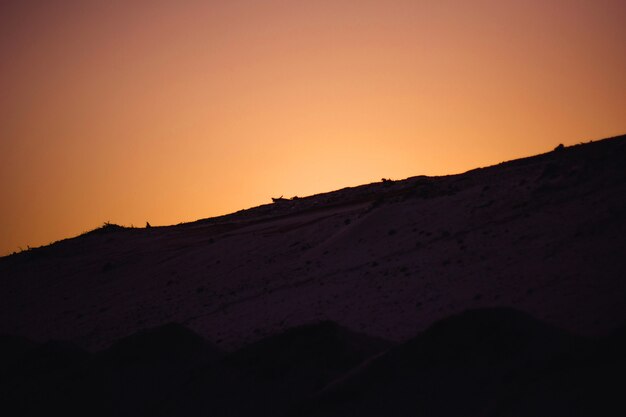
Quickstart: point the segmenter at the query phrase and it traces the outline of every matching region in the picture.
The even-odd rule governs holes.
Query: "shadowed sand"
[[[170,324],[122,339],[106,350],[91,354],[68,345],[50,343],[41,345],[15,338],[0,338],[2,376],[0,382],[6,409],[19,411],[16,415],[170,416],[186,415],[237,416],[357,416],[403,415],[454,416],[619,415],[626,410],[622,397],[624,385],[618,381],[626,370],[626,334],[622,329],[609,337],[594,339],[575,336],[540,322],[521,312],[502,308],[473,310],[441,321],[405,343],[397,345],[355,333],[330,322],[306,325],[260,341],[229,354],[223,353],[180,325]]]
[[[624,368],[615,346],[624,346],[620,328],[626,321],[626,173],[626,136],[566,148],[457,175],[391,180],[298,199],[280,201],[225,216],[174,226],[139,229],[108,225],[80,236],[0,259],[0,324],[6,369],[3,390],[23,407],[61,406],[71,392],[77,407],[98,402],[101,415],[178,415],[200,411],[217,415],[381,415],[383,408],[388,415],[535,415],[541,405],[553,415],[575,415],[577,409],[588,409],[593,399],[609,405],[613,399],[610,386],[590,384]]]

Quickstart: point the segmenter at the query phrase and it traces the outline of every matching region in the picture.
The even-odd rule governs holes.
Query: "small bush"
[[[106,234],[108,233],[117,231],[127,229],[126,227],[112,223],[108,222],[104,222],[102,226],[93,230],[83,233],[83,235],[102,234]]]

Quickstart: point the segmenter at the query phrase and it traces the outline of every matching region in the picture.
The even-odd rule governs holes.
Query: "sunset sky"
[[[551,150],[560,143],[570,144],[626,133],[626,0],[448,0],[164,1],[0,0],[0,255],[70,237],[99,226],[106,221],[127,225],[165,225],[214,216],[270,202],[270,196],[303,196],[390,178],[458,173],[474,168]]]

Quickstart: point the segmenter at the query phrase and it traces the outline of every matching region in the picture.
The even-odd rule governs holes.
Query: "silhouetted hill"
[[[354,333],[331,322],[326,321],[318,324],[310,324],[287,330],[281,334],[267,338],[247,346],[228,356],[228,362],[234,366],[248,370],[261,379],[274,380],[304,379],[311,389],[321,388],[333,378],[340,374],[349,370],[364,360],[391,346],[390,342]]]
[[[0,332],[41,340],[64,339],[90,349],[99,349],[122,337],[169,322],[182,323],[229,351],[287,328],[328,319],[358,332],[402,342],[437,320],[473,307],[510,306],[575,332],[604,335],[625,319],[626,261],[622,247],[626,247],[626,136],[554,150],[548,153],[446,177],[416,177],[400,181],[387,181],[258,207],[222,217],[174,226],[137,229],[106,225],[92,233],[0,259]]]
[[[300,408],[292,415],[323,416],[457,416],[462,415],[485,416],[527,416],[622,415],[626,408],[621,394],[626,386],[620,377],[626,369],[626,359],[622,353],[617,353],[615,340],[608,339],[594,340],[573,336],[546,325],[520,312],[508,309],[487,309],[466,312],[438,322],[422,334],[376,358],[344,380],[330,386]]]
[[[156,415],[172,416],[186,414],[242,416],[251,415],[281,416],[300,402],[361,363],[392,345],[388,342],[352,332],[331,322],[323,322],[301,326],[267,338],[247,346],[225,357],[223,364],[227,371],[218,374],[212,369],[199,369],[194,378],[178,392],[173,392],[170,400],[160,405]]]
[[[225,356],[186,328],[172,324],[142,332],[119,341],[106,350],[91,354],[61,343],[40,344],[4,337],[0,341],[4,361],[12,363],[9,372],[3,372],[0,381],[4,409],[18,416],[52,415],[141,416],[206,415],[219,416],[449,416],[622,415],[625,410],[622,377],[626,367],[624,330],[598,340],[574,336],[512,309],[500,308],[469,311],[438,322],[422,333],[398,346],[349,331],[329,322],[302,326],[262,340]]]
[[[218,363],[222,354],[199,337],[179,325],[169,324],[155,329],[150,329],[122,339],[106,350],[92,354],[62,342],[51,342],[40,344],[3,336],[0,342],[3,359],[10,364],[7,371],[2,373],[1,383],[4,410],[12,410],[10,415],[67,415],[130,416],[142,415],[157,399],[170,396],[173,390],[188,380],[190,373],[199,367]]]
[[[625,384],[608,382],[623,375],[626,313],[626,136],[568,147],[559,147],[547,153],[457,175],[392,180],[269,204],[220,217],[167,227],[129,228],[109,224],[74,238],[0,259],[0,361],[2,397],[24,415],[38,415],[62,409],[66,415],[280,415],[286,413],[321,415],[577,415],[610,415]]]
[[[389,346],[387,342],[350,332],[330,322],[303,326],[258,342],[226,357],[196,334],[179,325],[171,324],[140,332],[118,341],[107,349],[91,354],[61,342],[35,343],[20,338],[0,337],[0,345],[3,361],[0,382],[4,410],[12,410],[12,415],[29,416],[44,415],[149,416],[160,415],[203,414],[220,416],[237,415],[279,415],[331,381]]]

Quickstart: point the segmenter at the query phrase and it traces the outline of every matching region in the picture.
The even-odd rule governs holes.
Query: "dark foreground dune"
[[[359,416],[444,416],[623,415],[626,295],[626,136],[570,147],[457,175],[391,180],[298,199],[287,199],[225,216],[168,227],[128,228],[109,224],[82,235],[0,259],[0,391],[4,406],[20,415],[58,414],[72,415]]]
[[[438,322],[422,334],[372,360],[346,377],[317,394],[290,415],[324,416],[541,416],[623,415],[626,409],[623,397],[626,387],[622,378],[626,369],[625,345],[626,335],[623,329],[606,338],[592,339],[577,337],[547,325],[517,311],[508,309],[472,310]]]
[[[544,416],[625,415],[623,375],[626,371],[626,332],[622,329],[607,337],[589,338],[572,335],[538,321],[519,311],[502,308],[472,310],[436,323],[424,332],[399,345],[357,334],[330,322],[294,328],[231,353],[221,352],[197,335],[179,325],[170,324],[125,338],[104,351],[89,353],[69,345],[51,343],[37,344],[21,339],[4,337],[0,340],[2,376],[0,382],[5,410],[20,410],[15,415],[172,416],[184,415],[241,416]]]

